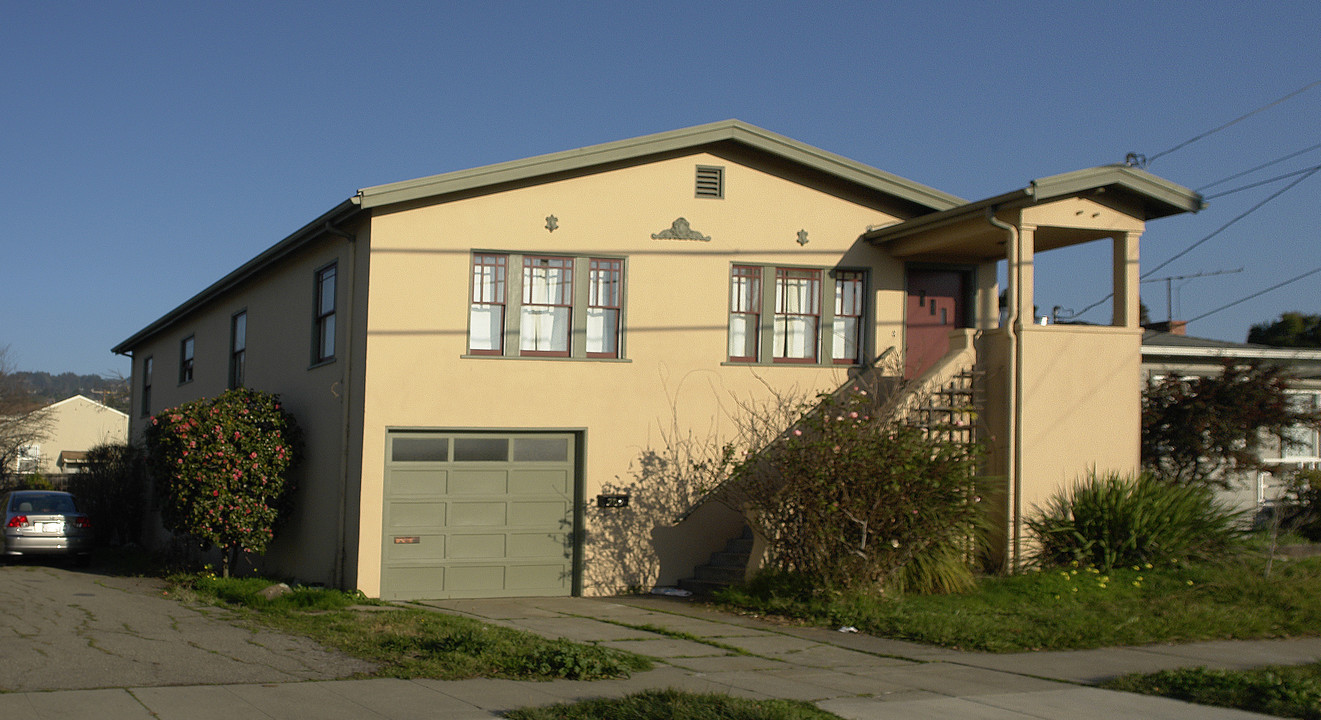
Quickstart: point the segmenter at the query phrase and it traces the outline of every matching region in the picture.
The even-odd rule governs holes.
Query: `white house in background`
[[[99,445],[125,442],[128,437],[129,415],[80,395],[76,395],[48,406],[46,410],[50,415],[48,430],[39,441],[29,444],[19,462],[19,471],[50,476],[77,472],[84,463],[87,450]]]
[[[1284,367],[1291,379],[1289,394],[1300,408],[1312,409],[1321,408],[1321,349],[1287,348],[1223,341],[1185,336],[1183,323],[1174,322],[1171,331],[1148,329],[1144,334],[1142,344],[1142,367],[1145,380],[1172,375],[1186,377],[1205,377],[1220,374],[1227,363],[1256,363]],[[1231,492],[1232,501],[1242,510],[1256,510],[1272,502],[1279,494],[1281,487],[1279,479],[1285,472],[1300,468],[1321,468],[1321,435],[1315,427],[1297,427],[1290,431],[1291,443],[1267,443],[1263,450],[1263,460],[1272,470],[1239,475]]]

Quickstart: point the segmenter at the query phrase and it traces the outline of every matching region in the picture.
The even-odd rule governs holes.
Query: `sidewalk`
[[[1250,718],[1263,716],[1099,689],[1085,685],[1119,674],[1187,666],[1234,667],[1309,662],[1321,657],[1321,639],[1197,643],[1189,645],[1001,655],[962,652],[817,628],[778,626],[662,597],[432,601],[430,607],[548,636],[597,643],[658,658],[657,669],[624,680],[529,682],[484,679],[459,681],[381,679],[166,687],[0,694],[0,715],[58,719],[74,714],[111,720],[257,718],[449,718],[467,720],[492,718],[509,709],[673,687],[698,692],[719,692],[753,698],[784,698],[810,701],[847,719],[984,718],[988,720],[1038,718]]]

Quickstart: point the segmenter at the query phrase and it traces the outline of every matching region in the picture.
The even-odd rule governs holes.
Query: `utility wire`
[[[1190,323],[1194,321],[1202,319],[1216,313],[1260,296],[1279,288],[1305,278],[1314,274],[1321,272],[1321,266],[1258,292],[1257,292],[1186,321]]]
[[[1140,279],[1144,279],[1209,240],[1232,225],[1321,170],[1321,165],[1307,170],[1304,175],[1280,190],[1276,192],[1226,223],[1219,228],[1140,276]],[[1113,296],[1113,291],[1099,300],[1074,313],[1071,317],[1076,318],[1110,300]]]
[[[1321,165],[1305,168],[1264,180],[1256,182],[1233,189],[1210,195],[1204,196],[1205,200],[1214,199],[1245,190],[1257,187],[1291,177],[1310,172],[1321,170]]]
[[[1225,129],[1249,117],[1288,100],[1316,86],[1321,84],[1321,80],[1316,80],[1278,99],[1249,112],[1220,126],[1196,136],[1167,150],[1155,154],[1145,158],[1145,163],[1149,164],[1159,158],[1174,152],[1208,136]]]
[[[1269,166],[1298,156],[1317,149],[1321,147],[1321,142],[1307,148],[1256,166],[1247,170],[1242,171],[1194,189],[1198,192],[1208,189],[1216,185],[1238,178]]]
[[[1145,278],[1181,257],[1207,241],[1272,200],[1296,186],[1321,170],[1321,166],[1312,169],[1291,183],[1237,216],[1214,231],[1140,276],[1141,278]]]

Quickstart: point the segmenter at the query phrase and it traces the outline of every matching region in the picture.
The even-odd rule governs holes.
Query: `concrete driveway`
[[[372,668],[370,664],[323,648],[306,639],[238,626],[232,614],[219,608],[189,608],[164,595],[160,580],[108,576],[51,563],[22,562],[0,566],[0,647],[0,692],[241,683],[266,683],[343,678]]]

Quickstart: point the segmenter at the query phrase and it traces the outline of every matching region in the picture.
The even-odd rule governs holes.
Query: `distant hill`
[[[53,375],[46,372],[34,372],[20,371],[12,373],[12,377],[22,383],[38,398],[47,403],[56,402],[77,395],[81,395],[126,413],[129,411],[129,381],[124,378],[110,378],[97,375],[79,375],[69,372]]]

